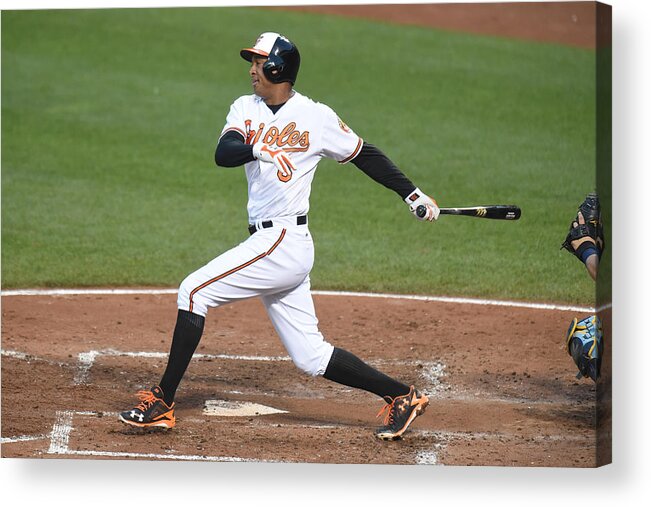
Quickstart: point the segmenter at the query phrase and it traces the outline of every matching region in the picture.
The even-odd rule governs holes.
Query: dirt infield
[[[575,380],[572,361],[562,346],[564,328],[576,312],[385,298],[322,295],[315,298],[322,331],[330,341],[357,354],[388,373],[417,385],[432,397],[428,412],[418,419],[402,441],[386,443],[374,439],[375,415],[384,403],[376,396],[303,375],[290,361],[257,299],[217,309],[208,315],[205,334],[178,393],[177,427],[167,432],[141,432],[118,423],[116,413],[135,404],[134,392],[158,381],[164,369],[176,312],[175,295],[126,295],[7,296],[2,298],[2,457],[29,457],[307,462],[590,467],[596,465],[595,387],[591,380]],[[207,415],[205,407],[226,402],[252,402],[285,412],[267,415],[230,416]]]
[[[570,319],[585,312],[559,308],[552,309],[386,298],[322,295],[314,297],[322,331],[330,342],[347,349],[388,373],[417,386],[430,396],[430,406],[400,442],[380,442],[373,437],[377,411],[384,405],[378,397],[301,374],[290,362],[259,301],[252,300],[214,310],[208,315],[204,337],[177,394],[177,427],[169,431],[141,432],[118,423],[117,412],[135,404],[134,392],[158,382],[164,369],[176,315],[174,294],[2,296],[2,457],[241,461],[584,467],[597,466],[598,461],[595,383],[588,379],[576,380],[574,366],[562,343]],[[408,6],[316,6],[303,9],[488,34],[594,47],[594,3],[581,2],[556,4],[476,4],[471,10],[460,4]],[[265,415],[209,415],[215,405],[231,408],[250,401],[282,412]]]

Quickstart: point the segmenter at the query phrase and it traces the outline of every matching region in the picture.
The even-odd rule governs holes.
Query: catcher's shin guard
[[[573,359],[579,370],[576,378],[589,377],[595,382],[600,375],[601,361],[603,353],[603,333],[601,321],[597,315],[592,315],[580,321],[575,317],[569,325],[566,341],[566,346],[568,353]]]

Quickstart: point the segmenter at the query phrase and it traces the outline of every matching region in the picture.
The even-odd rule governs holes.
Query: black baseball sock
[[[169,405],[173,402],[178,386],[200,341],[204,329],[205,317],[183,310],[179,310],[176,325],[174,331],[172,343],[167,366],[159,385],[162,389],[165,403]]]
[[[348,386],[365,390],[374,393],[383,398],[387,396],[394,398],[408,393],[410,389],[409,387],[364,363],[361,359],[349,352],[343,349],[335,347],[333,354],[329,362],[323,377],[329,380]]]

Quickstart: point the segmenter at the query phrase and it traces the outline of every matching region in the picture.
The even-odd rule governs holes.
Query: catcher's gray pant
[[[209,307],[215,307],[257,296],[261,297],[271,321],[295,365],[312,376],[323,375],[335,348],[320,334],[310,289],[309,273],[314,262],[314,249],[311,235],[306,225],[296,225],[296,218],[287,218],[273,219],[274,226],[266,229],[261,228],[242,243],[222,254],[187,277],[181,284],[178,294],[178,308],[205,316]]]

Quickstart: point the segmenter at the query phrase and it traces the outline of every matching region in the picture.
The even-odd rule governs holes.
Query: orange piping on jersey
[[[341,164],[344,164],[355,158],[361,149],[363,142],[362,138],[359,138],[358,143],[353,153],[348,157],[338,162]]]
[[[271,254],[282,241],[286,233],[286,229],[282,229],[280,236],[274,244],[268,251],[261,254],[247,262],[228,271],[202,284],[191,291],[189,301],[189,311],[192,312],[194,303],[193,298],[196,293],[209,285],[218,281],[249,266]]]

